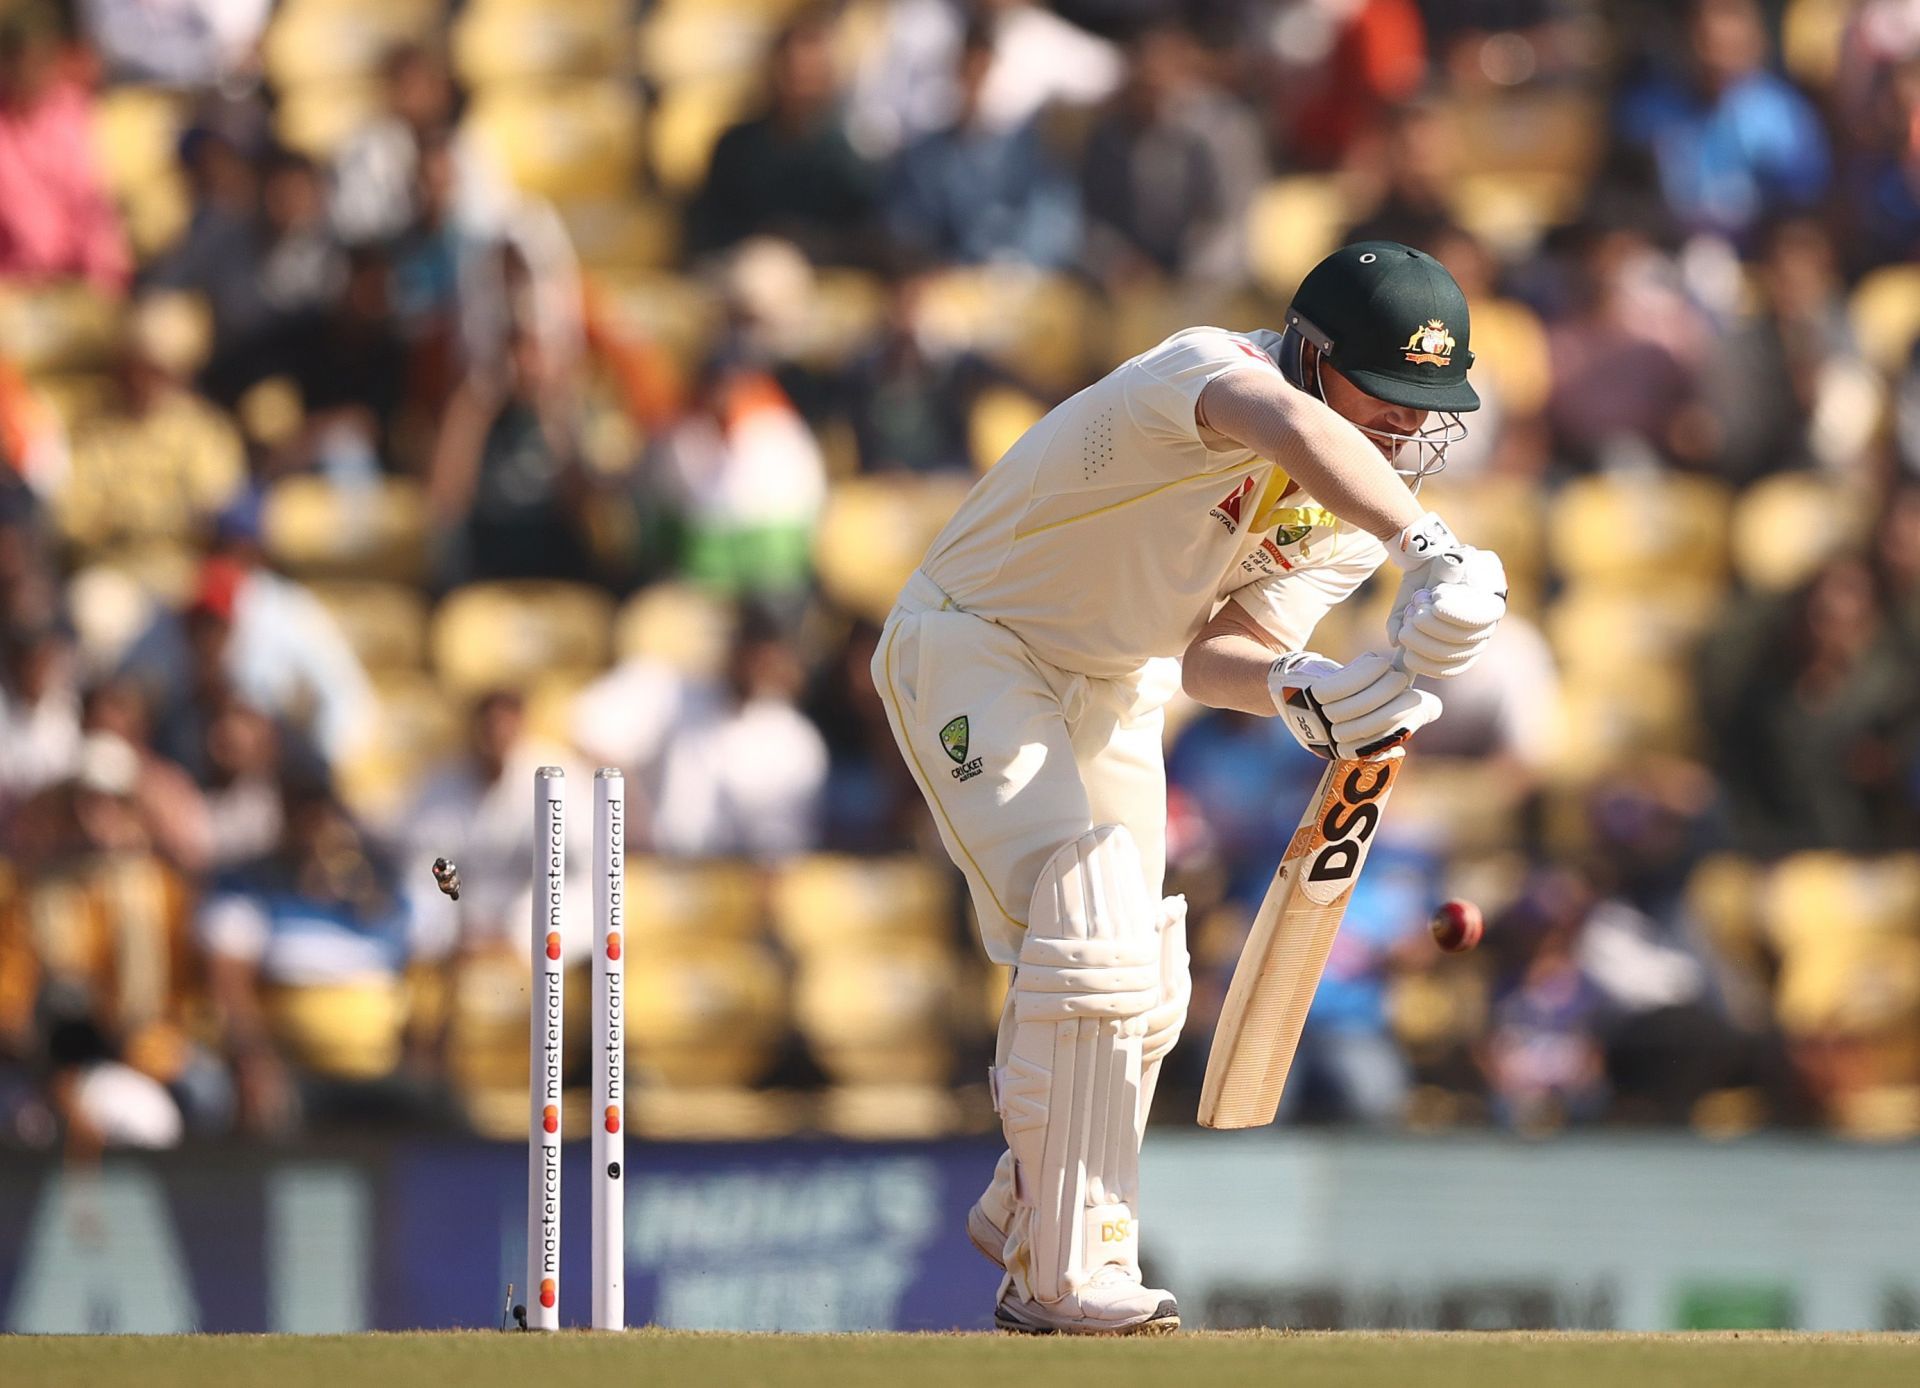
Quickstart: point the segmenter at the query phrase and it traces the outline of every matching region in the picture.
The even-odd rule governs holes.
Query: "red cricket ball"
[[[1461,952],[1473,949],[1481,940],[1484,928],[1483,914],[1478,906],[1463,899],[1451,899],[1441,904],[1436,910],[1430,922],[1431,934],[1439,948],[1447,952]]]

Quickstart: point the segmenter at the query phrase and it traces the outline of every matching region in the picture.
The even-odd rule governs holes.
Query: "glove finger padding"
[[[1369,652],[1336,673],[1311,680],[1309,686],[1338,738],[1343,737],[1342,724],[1363,717],[1387,705],[1410,687],[1411,677],[1378,654]]]
[[[1445,583],[1433,589],[1428,603],[1419,604],[1417,613],[1411,604],[1408,617],[1417,626],[1429,627],[1436,622],[1467,632],[1491,630],[1505,615],[1507,603],[1502,593],[1455,583]]]
[[[1471,660],[1479,655],[1491,641],[1493,634],[1491,630],[1473,633],[1458,628],[1436,634],[1429,626],[1405,622],[1401,627],[1399,644],[1403,653],[1423,657],[1433,662],[1449,664],[1461,659]]]
[[[1332,725],[1336,750],[1341,758],[1369,756],[1405,738],[1438,718],[1443,708],[1438,697],[1426,691],[1408,687],[1388,703],[1367,714]]]

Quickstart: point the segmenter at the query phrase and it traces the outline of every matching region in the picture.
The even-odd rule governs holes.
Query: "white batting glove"
[[[1410,673],[1445,678],[1462,673],[1478,660],[1506,611],[1508,583],[1501,560],[1494,552],[1463,545],[1438,516],[1429,511],[1388,544],[1389,557],[1405,571],[1387,623],[1388,639],[1402,652],[1400,662]]]
[[[1282,655],[1269,670],[1268,686],[1278,712],[1300,745],[1321,758],[1353,759],[1374,756],[1402,742],[1440,715],[1443,705],[1435,695],[1412,687],[1412,676],[1376,653],[1368,653],[1345,667],[1312,651]]]

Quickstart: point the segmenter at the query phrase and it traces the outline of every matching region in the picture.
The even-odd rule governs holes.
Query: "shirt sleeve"
[[[1212,381],[1235,370],[1262,369],[1278,374],[1278,367],[1260,349],[1244,338],[1216,327],[1184,330],[1127,364],[1125,394],[1135,427],[1154,441],[1190,445],[1204,445],[1195,416],[1200,395]]]
[[[1290,652],[1305,649],[1314,629],[1329,610],[1358,590],[1385,560],[1385,548],[1373,535],[1345,528],[1335,538],[1331,550],[1318,562],[1298,564],[1279,573],[1260,577],[1229,593],[1258,625]]]

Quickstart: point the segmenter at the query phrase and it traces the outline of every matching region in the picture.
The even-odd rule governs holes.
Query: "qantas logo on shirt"
[[[1250,476],[1245,478],[1219,503],[1209,513],[1224,526],[1229,533],[1236,533],[1243,522],[1243,509],[1248,498],[1252,495],[1255,486],[1254,479]]]

